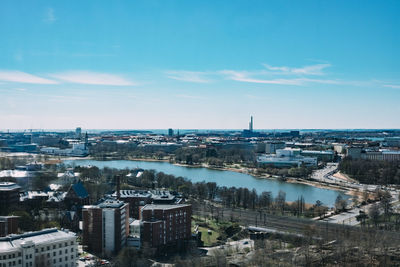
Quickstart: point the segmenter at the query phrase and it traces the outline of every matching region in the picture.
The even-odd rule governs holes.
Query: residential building
[[[146,244],[153,248],[174,247],[178,248],[184,244],[186,240],[190,239],[191,235],[191,219],[192,209],[191,205],[185,204],[168,205],[150,204],[143,207],[140,214],[141,226],[141,238],[140,243],[144,245]]]
[[[135,219],[139,219],[140,208],[148,204],[177,204],[183,201],[179,195],[175,195],[168,191],[152,190],[120,190],[119,199],[125,202],[125,203],[129,203],[129,217]],[[112,193],[112,197],[117,198],[116,192]]]
[[[17,216],[0,216],[0,237],[3,237],[11,234],[15,234],[18,233],[18,223],[19,217]]]
[[[52,228],[54,229],[46,229],[35,232],[30,232],[19,235],[8,235],[10,236],[0,238],[0,266],[37,267],[45,266],[62,267],[73,267],[77,266],[77,257],[78,249],[75,232],[63,231]]]
[[[88,250],[94,253],[100,253],[104,255],[110,255],[118,253],[118,251],[126,245],[126,238],[129,233],[129,204],[113,199],[108,199],[97,205],[84,206],[82,211],[83,223],[83,238],[82,242],[84,246],[86,246]]]
[[[68,208],[70,208],[74,206],[79,209],[84,205],[88,205],[89,203],[89,195],[86,189],[81,181],[78,181],[78,183],[71,185],[71,186],[67,192],[65,197],[64,200]]]
[[[360,159],[361,157],[362,147],[350,146],[352,147],[348,147],[347,150],[346,156],[351,157],[353,159]]]
[[[269,142],[265,143],[265,153],[268,154],[275,154],[277,149],[284,149],[285,147],[285,142],[280,141],[276,141],[274,142]]]
[[[18,185],[12,182],[0,182],[0,211],[6,211],[11,207],[18,204],[19,202],[19,192],[21,187]]]

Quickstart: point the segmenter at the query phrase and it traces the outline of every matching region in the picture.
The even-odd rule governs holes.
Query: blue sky
[[[255,128],[262,129],[305,128],[400,128],[400,15],[400,1],[189,1],[0,1],[0,129],[62,129],[80,127],[88,129],[117,129],[202,128],[235,129],[246,128],[250,114],[255,117]]]

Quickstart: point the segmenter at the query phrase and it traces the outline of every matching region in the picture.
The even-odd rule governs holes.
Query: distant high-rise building
[[[81,138],[82,131],[81,127],[77,127],[75,131],[75,137],[79,139]]]
[[[252,132],[253,130],[253,116],[251,116],[251,119],[249,123],[249,131]]]
[[[173,136],[174,134],[174,132],[172,128],[169,128],[168,131],[168,136]]]

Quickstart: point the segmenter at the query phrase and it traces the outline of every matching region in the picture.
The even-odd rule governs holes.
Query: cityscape
[[[400,266],[400,55],[398,49],[400,45],[400,4],[396,1],[312,1],[286,3],[282,1],[75,1],[5,1],[0,2],[0,204],[0,267],[82,267],[279,266]]]

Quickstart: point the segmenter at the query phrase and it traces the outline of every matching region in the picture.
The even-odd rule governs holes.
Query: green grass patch
[[[221,240],[226,239],[226,234],[225,230],[233,224],[229,222],[218,222],[215,220],[206,219],[202,217],[197,216],[193,216],[192,219],[192,231],[194,231],[197,225],[198,227],[198,231],[202,233],[202,237],[201,238],[204,243],[204,246],[214,246],[218,245],[221,241]]]

